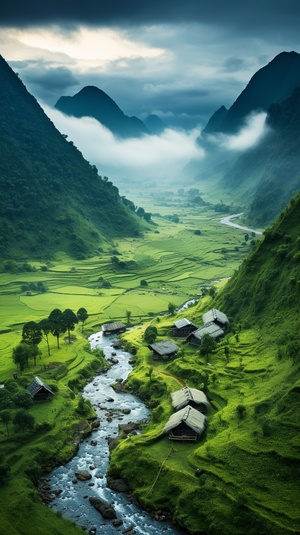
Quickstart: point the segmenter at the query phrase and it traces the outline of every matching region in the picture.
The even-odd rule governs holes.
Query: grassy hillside
[[[96,168],[88,163],[72,143],[67,141],[45,114],[32,95],[29,94],[19,78],[10,68],[2,57],[0,57],[0,185],[1,189],[0,210],[0,226],[1,232],[0,251],[2,258],[25,258],[29,256],[41,259],[53,257],[57,251],[63,251],[76,258],[83,258],[95,252],[116,236],[129,236],[138,235],[143,225],[134,212],[135,206],[119,196],[118,190],[106,177],[102,178],[98,175]]]
[[[300,533],[300,519],[298,503],[299,457],[299,373],[300,351],[299,326],[299,258],[300,196],[298,196],[266,233],[261,242],[224,288],[213,300],[206,298],[182,315],[201,325],[202,313],[213,306],[221,309],[229,315],[233,329],[206,359],[195,349],[184,343],[178,342],[181,348],[178,358],[169,363],[153,361],[150,351],[143,341],[143,327],[126,335],[127,343],[137,347],[137,364],[128,381],[128,387],[149,401],[153,409],[151,420],[144,433],[121,442],[112,455],[111,474],[125,477],[142,503],[150,509],[166,508],[174,519],[194,534],[225,535],[263,534],[282,535]],[[172,411],[170,393],[181,388],[182,383],[205,390],[211,403],[206,433],[197,444],[171,443],[163,433],[163,428]],[[159,339],[169,338],[169,328],[174,318],[152,320],[159,332]],[[203,471],[199,478],[194,472],[199,468]]]
[[[230,168],[225,174],[221,182],[234,197],[238,199],[247,206],[247,220],[252,224],[261,227],[273,221],[290,200],[299,191],[300,185],[299,158],[300,128],[300,88],[297,88],[289,98],[280,104],[274,104],[269,110],[266,124],[269,130],[265,139],[260,142],[258,146],[245,152]]]

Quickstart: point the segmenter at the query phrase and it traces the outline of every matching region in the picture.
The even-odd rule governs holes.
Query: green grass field
[[[48,531],[54,534],[79,533],[77,528],[40,504],[37,499],[34,481],[40,472],[39,465],[68,459],[73,451],[70,439],[81,416],[77,412],[78,399],[76,391],[102,362],[88,350],[86,336],[100,329],[102,323],[116,319],[126,321],[126,312],[131,311],[131,324],[139,324],[167,311],[169,302],[179,306],[192,297],[201,297],[203,287],[222,286],[225,279],[231,276],[249,249],[249,245],[245,245],[243,232],[225,227],[219,223],[221,215],[205,208],[189,210],[178,201],[176,209],[181,222],[174,223],[165,218],[170,208],[161,207],[160,216],[152,216],[155,226],[143,237],[115,242],[108,251],[83,261],[74,261],[61,254],[56,261],[49,262],[47,271],[42,271],[38,259],[27,260],[38,269],[32,272],[0,273],[0,384],[11,382],[14,372],[18,372],[20,384],[28,384],[36,374],[51,385],[57,385],[59,393],[51,404],[36,406],[30,409],[36,423],[47,426],[44,432],[34,433],[16,431],[11,423],[8,437],[4,425],[0,423],[0,457],[11,466],[10,476],[0,490],[0,501],[6,505],[0,512],[0,535],[12,534],[41,535],[45,533],[44,526],[51,526]],[[75,312],[83,306],[90,313],[82,335],[79,325],[73,334],[75,341],[70,346],[62,338],[60,350],[56,346],[56,339],[50,335],[51,356],[47,356],[47,344],[43,340],[40,345],[41,353],[35,367],[32,362],[21,375],[12,361],[12,349],[20,342],[23,324],[31,320],[38,321],[47,317],[54,308],[70,308]],[[195,460],[185,456],[182,448],[178,445],[178,454],[172,456],[175,465],[171,467],[174,489],[178,482],[177,468],[191,476]],[[178,384],[176,377],[184,376],[181,368],[163,370],[160,365],[155,365],[154,376],[163,386],[167,380],[169,392]],[[22,291],[22,285],[43,282],[47,289],[45,293]],[[141,377],[146,386],[145,376],[150,364],[148,350],[143,349],[145,360],[142,365]],[[110,258],[117,253],[120,261],[125,262],[125,267],[115,267]],[[165,455],[169,445],[157,446],[160,457]],[[49,362],[59,362],[59,368],[47,369]],[[161,501],[162,507],[164,500],[160,492],[151,504]],[[169,399],[164,399],[164,411],[170,412]],[[147,280],[147,287],[140,286],[140,280]],[[201,229],[201,236],[194,234],[195,229]],[[131,335],[139,337],[140,328]],[[143,496],[146,505],[150,498]],[[145,439],[140,439],[142,448]],[[150,469],[149,478],[154,475]],[[150,456],[157,454],[151,450]],[[73,390],[69,386],[72,382]]]

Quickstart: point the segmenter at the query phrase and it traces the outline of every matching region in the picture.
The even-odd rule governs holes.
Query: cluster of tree
[[[21,291],[23,292],[27,292],[46,293],[47,291],[47,287],[42,281],[38,281],[37,283],[32,282],[27,284],[22,284],[21,287]]]
[[[152,344],[156,340],[158,332],[157,328],[153,325],[149,325],[145,330],[144,335],[143,337],[145,342],[148,344]]]
[[[36,359],[40,352],[38,348],[39,343],[44,339],[46,342],[48,350],[48,355],[50,355],[50,346],[48,337],[50,333],[57,339],[57,346],[59,349],[60,336],[67,332],[68,334],[69,344],[71,340],[71,331],[75,330],[75,325],[80,321],[82,325],[82,331],[85,322],[88,317],[88,314],[85,308],[81,307],[76,314],[70,309],[66,309],[63,313],[60,309],[54,309],[47,318],[42,319],[40,322],[30,321],[23,325],[21,342],[13,350],[13,361],[19,367],[22,372],[32,358],[36,366]]]

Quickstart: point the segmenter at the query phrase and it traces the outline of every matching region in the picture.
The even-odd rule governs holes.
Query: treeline
[[[53,335],[57,341],[58,350],[60,346],[60,337],[67,332],[69,344],[71,341],[71,333],[75,328],[75,324],[82,323],[82,331],[85,322],[88,317],[87,309],[80,307],[76,314],[70,309],[65,309],[63,312],[57,308],[52,311],[47,318],[45,318],[38,322],[30,321],[24,324],[22,331],[22,337],[20,343],[14,348],[12,357],[15,364],[19,367],[21,372],[29,365],[29,360],[33,360],[36,366],[36,359],[40,352],[38,346],[42,340],[46,341],[49,357],[50,351],[49,334]]]

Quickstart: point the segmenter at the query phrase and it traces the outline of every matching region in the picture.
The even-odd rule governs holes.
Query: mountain
[[[150,132],[154,134],[159,134],[163,132],[166,127],[166,126],[162,120],[156,115],[152,114],[148,116],[145,118],[144,123]]]
[[[247,220],[258,226],[264,226],[274,220],[280,211],[287,205],[289,201],[300,189],[300,88],[296,88],[291,96],[283,102],[274,104],[269,108],[266,122],[269,132],[259,145],[245,152],[230,168],[225,174],[221,182],[227,189],[235,192],[235,196],[247,205]]]
[[[34,98],[0,55],[0,185],[1,189],[0,206],[0,221],[1,235],[0,250],[2,258],[22,258],[29,255],[39,258],[51,257],[57,250],[62,250],[75,257],[81,258],[96,251],[102,241],[109,241],[112,237],[122,235],[135,235],[141,228],[140,220],[130,208],[132,203],[121,198],[116,187],[104,176],[104,180],[99,176],[96,168],[88,163],[72,142],[68,142],[55,127]]]
[[[227,112],[225,107],[219,109],[209,121],[203,132],[206,133],[219,132],[230,133],[237,132],[244,122],[246,116],[255,111],[260,110],[267,111],[272,104],[281,102],[290,96],[296,87],[300,86],[300,54],[293,52],[283,52],[278,55],[268,64],[255,73],[245,88]],[[221,109],[223,115],[217,123],[214,118],[217,113],[218,120],[221,112]]]
[[[109,475],[116,479],[125,478],[138,501],[151,511],[163,510],[188,533],[208,535],[294,535],[300,532],[300,519],[298,503],[300,467],[299,459],[300,360],[299,298],[300,293],[300,193],[280,215],[225,286],[211,299],[205,297],[199,300],[197,306],[181,312],[176,319],[186,318],[200,326],[203,321],[203,313],[214,307],[222,311],[230,318],[231,329],[206,358],[184,341],[175,359],[162,362],[149,382],[149,359],[142,338],[137,348],[137,364],[127,380],[127,388],[147,401],[152,408],[151,420],[141,436],[122,441],[111,453]],[[210,403],[210,408],[207,413],[206,430],[197,442],[173,441],[173,447],[163,430],[170,417],[175,417],[170,394],[180,390],[183,384],[204,391]],[[166,319],[157,324],[159,336],[169,338],[174,319]],[[126,336],[129,343],[136,343],[137,337]]]
[[[67,115],[79,118],[86,117],[93,117],[117,136],[122,138],[139,137],[149,133],[144,123],[136,117],[128,117],[118,106],[105,92],[98,88],[93,86],[86,86],[78,93],[72,97],[68,96],[62,96],[55,105],[55,108]]]

